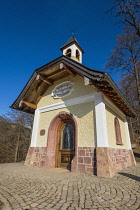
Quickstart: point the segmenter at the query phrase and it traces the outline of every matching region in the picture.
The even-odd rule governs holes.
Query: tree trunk
[[[19,145],[19,137],[18,139],[15,152],[15,161],[16,163],[18,159],[18,155]]]
[[[140,107],[140,82],[139,73],[135,62],[134,64],[134,68],[136,81],[137,91],[138,95],[139,105]]]
[[[134,143],[135,139],[134,131],[132,123],[132,118],[130,116],[130,124],[132,137],[132,140]]]

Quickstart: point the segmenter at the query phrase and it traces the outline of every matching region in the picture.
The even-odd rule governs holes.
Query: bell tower
[[[63,54],[64,55],[78,62],[82,63],[82,55],[84,52],[84,51],[81,47],[76,39],[75,40],[74,33],[72,33],[72,35],[68,41],[60,48],[62,50]]]

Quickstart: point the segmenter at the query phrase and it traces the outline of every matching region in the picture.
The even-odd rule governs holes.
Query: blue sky
[[[13,103],[25,85],[34,70],[62,55],[60,48],[70,37],[74,29],[75,37],[85,51],[83,55],[83,64],[94,69],[103,70],[104,64],[106,63],[106,59],[110,56],[110,52],[115,45],[116,37],[122,30],[122,26],[116,23],[116,20],[112,17],[110,13],[106,14],[105,10],[111,8],[113,0],[109,0],[105,1],[101,0],[70,0],[72,1],[61,0],[0,0],[0,76],[0,115],[4,114],[11,109],[7,108]],[[113,77],[117,83],[117,78],[113,75]]]

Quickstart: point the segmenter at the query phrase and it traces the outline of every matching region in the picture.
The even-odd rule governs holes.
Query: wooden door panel
[[[74,127],[69,121],[66,122],[61,124],[58,130],[58,141],[57,148],[56,167],[64,167],[69,168],[71,166],[71,162],[74,157],[75,152],[74,151],[74,146],[73,147],[70,145],[74,145]],[[66,132],[64,136],[63,132],[64,134],[63,130],[67,128],[71,128],[72,128],[72,125],[73,127],[73,139],[72,136],[67,137]],[[72,143],[64,144],[64,141],[68,140],[69,137],[70,142],[71,141],[73,141]],[[66,149],[66,144],[67,146],[68,144],[68,149]],[[68,131],[68,135],[70,135],[69,132],[69,130],[67,129]],[[63,138],[67,138],[67,139],[63,139]],[[65,149],[63,149],[64,147]]]
[[[74,151],[65,151],[61,150],[60,153],[60,166],[63,167],[68,167],[66,166],[71,165],[71,162],[74,157]]]

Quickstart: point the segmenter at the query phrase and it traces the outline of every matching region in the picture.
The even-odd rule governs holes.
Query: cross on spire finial
[[[68,41],[60,48],[63,52],[63,56],[64,55],[78,62],[82,63],[82,55],[84,52],[84,50],[83,50],[74,36],[74,30],[70,31],[72,32],[72,34]]]
[[[74,30],[72,30],[72,36],[74,39]]]

